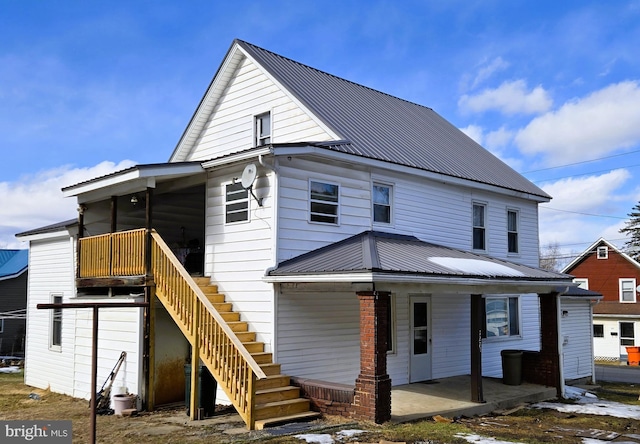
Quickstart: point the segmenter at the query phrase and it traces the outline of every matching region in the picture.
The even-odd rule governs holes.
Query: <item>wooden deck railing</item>
[[[146,229],[138,229],[83,238],[79,239],[78,245],[79,255],[79,265],[78,278],[121,276],[136,276],[145,274],[145,247]]]
[[[156,286],[156,294],[189,341],[197,350],[199,356],[232,402],[250,430],[255,428],[255,379],[265,379],[266,375],[210,302],[159,235],[152,231],[152,272]]]

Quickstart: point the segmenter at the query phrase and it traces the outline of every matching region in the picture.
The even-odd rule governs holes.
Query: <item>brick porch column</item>
[[[390,296],[390,292],[357,292],[360,304],[360,373],[356,380],[354,402],[354,418],[382,423],[391,420],[391,380],[387,372],[387,355],[388,313]]]

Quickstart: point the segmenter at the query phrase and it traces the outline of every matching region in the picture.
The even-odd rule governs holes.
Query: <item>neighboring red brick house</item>
[[[626,359],[626,347],[640,345],[640,305],[637,288],[640,283],[640,264],[606,240],[601,238],[589,247],[576,259],[565,267],[562,271],[575,277],[574,281],[579,282],[581,287],[601,293],[603,297],[601,301],[593,307],[593,319],[594,353],[596,360],[611,360]]]

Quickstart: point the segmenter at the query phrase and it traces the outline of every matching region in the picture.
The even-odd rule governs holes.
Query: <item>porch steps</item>
[[[211,284],[209,277],[199,277],[194,279],[199,287],[226,322],[231,329],[260,366],[268,378],[255,381],[256,390],[255,409],[255,428],[260,430],[266,427],[280,425],[285,423],[317,419],[321,413],[312,411],[309,400],[300,396],[300,388],[290,385],[290,377],[281,373],[281,364],[274,363],[272,354],[264,351],[264,343],[256,341],[256,332],[249,332],[248,323],[240,320],[240,314],[234,311],[231,303],[225,302],[225,295],[218,293],[217,285]]]

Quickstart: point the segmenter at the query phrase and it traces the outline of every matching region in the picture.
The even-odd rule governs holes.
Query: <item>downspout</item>
[[[564,348],[562,332],[562,326],[561,322],[562,318],[561,295],[567,291],[568,291],[568,287],[563,291],[559,291],[556,295],[557,300],[556,305],[557,338],[559,356],[558,357],[559,363],[558,361],[559,384],[560,385],[559,390],[563,398],[565,398],[565,389],[564,366]]]
[[[258,161],[261,166],[273,172],[272,201],[272,244],[271,250],[272,252],[272,268],[278,265],[278,253],[277,249],[279,244],[279,223],[279,184],[278,169],[276,165],[277,160],[275,157],[273,166],[265,161],[263,155],[258,155]],[[273,283],[272,317],[271,328],[271,337],[272,339],[271,350],[274,362],[277,362],[276,337],[277,309],[278,303],[277,303],[280,286]]]

